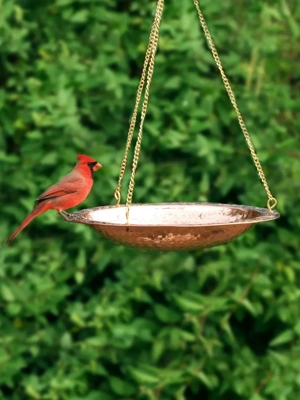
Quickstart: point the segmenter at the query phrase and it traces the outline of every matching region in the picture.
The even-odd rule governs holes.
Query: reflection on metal
[[[130,208],[130,224],[126,225],[126,206],[105,206],[88,209],[63,216],[69,222],[82,223],[88,225],[101,234],[119,244],[138,248],[174,251],[181,250],[192,250],[209,247],[228,242],[239,236],[258,223],[269,221],[279,218],[280,214],[276,211],[271,212],[267,209],[240,205],[231,205],[207,203],[163,203],[161,204],[133,204]]]

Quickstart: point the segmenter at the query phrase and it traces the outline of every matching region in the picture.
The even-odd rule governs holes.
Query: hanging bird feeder
[[[158,0],[145,57],[143,68],[137,92],[136,100],[132,118],[130,123],[125,151],[121,165],[118,183],[114,194],[117,201],[116,206],[105,206],[88,209],[63,216],[67,221],[86,224],[104,236],[119,244],[141,248],[149,248],[161,250],[190,250],[209,247],[228,242],[242,234],[258,223],[277,219],[279,214],[275,209],[277,201],[270,191],[266,178],[240,111],[230,84],[223,68],[222,64],[200,8],[198,0],[193,0],[203,30],[214,59],[235,112],[259,176],[267,194],[267,208],[260,208],[242,205],[233,205],[206,203],[173,203],[151,204],[132,204],[136,170],[138,163],[142,141],[143,127],[148,106],[150,86],[154,69],[155,59],[158,43],[160,26],[164,5],[164,0]],[[136,124],[141,99],[144,94],[141,110],[140,122],[134,152],[131,175],[125,205],[120,205],[121,199],[121,187]]]

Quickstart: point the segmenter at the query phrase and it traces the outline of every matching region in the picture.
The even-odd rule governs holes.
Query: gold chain
[[[153,24],[150,35],[149,40],[149,44],[147,48],[141,76],[137,91],[136,101],[132,117],[129,128],[126,146],[123,158],[121,165],[118,183],[114,195],[117,201],[117,206],[119,206],[121,199],[121,193],[120,193],[122,182],[124,175],[127,163],[129,150],[131,146],[134,131],[136,123],[139,106],[145,82],[147,69],[152,49],[151,45],[151,39],[153,35],[154,24]]]
[[[164,6],[164,0],[158,0],[155,15],[150,34],[148,47],[147,48],[142,72],[137,92],[136,101],[129,129],[125,151],[121,166],[118,184],[114,194],[118,205],[120,204],[121,196],[120,190],[126,167],[128,158],[128,155],[132,140],[137,118],[137,116],[144,86],[146,81],[145,93],[142,105],[140,122],[137,140],[135,145],[131,176],[128,189],[126,203],[126,218],[128,224],[129,216],[129,209],[132,201],[135,179],[135,175],[138,163],[142,140],[143,127],[146,115],[149,99],[150,86],[154,70],[155,57],[158,44],[159,34],[159,29]]]
[[[237,116],[239,124],[243,133],[251,154],[254,163],[267,194],[268,198],[267,206],[270,212],[276,207],[277,201],[275,197],[272,194],[270,190],[264,173],[258,157],[256,153],[252,142],[244,121],[236,101],[235,96],[232,89],[228,79],[225,73],[218,53],[211,36],[203,15],[200,8],[199,1],[197,0],[193,0],[195,7],[196,7],[200,22],[214,59],[219,70],[226,90]]]
[[[157,49],[159,36],[159,31],[164,5],[164,0],[158,0],[155,15],[150,34],[141,76],[137,91],[135,106],[129,128],[126,146],[120,169],[119,180],[114,195],[117,201],[117,206],[119,206],[121,199],[121,187],[128,159],[129,150],[131,146],[139,108],[145,83],[146,83],[144,97],[142,105],[140,122],[137,140],[135,145],[131,176],[126,201],[126,215],[127,223],[129,223],[129,211],[132,200],[135,181],[135,175],[138,163],[142,141],[143,127],[146,115],[149,99],[149,92],[154,69],[155,57]],[[242,116],[237,104],[234,94],[228,79],[225,73],[218,53],[211,36],[200,8],[198,0],[193,0],[199,17],[200,22],[208,43],[214,59],[219,70],[226,90],[237,116],[238,121],[250,151],[254,163],[267,194],[268,198],[267,207],[271,212],[276,207],[277,201],[270,191],[266,178]]]

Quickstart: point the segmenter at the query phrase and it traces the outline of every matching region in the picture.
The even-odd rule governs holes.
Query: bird
[[[92,158],[84,154],[78,154],[77,157],[78,161],[74,168],[67,175],[62,178],[55,184],[46,189],[36,200],[36,204],[32,211],[28,214],[17,229],[11,234],[6,243],[10,243],[33,219],[49,210],[55,210],[64,216],[69,215],[64,211],[76,206],[86,199],[92,188],[94,182],[93,175],[102,165]]]

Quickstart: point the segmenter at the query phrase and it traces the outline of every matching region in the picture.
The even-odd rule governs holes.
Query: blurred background
[[[73,167],[77,153],[89,154],[105,166],[95,176],[95,185],[88,199],[77,209],[115,203],[113,199],[156,1],[142,0],[43,0],[0,0],[0,152],[1,195],[0,266],[0,399],[91,400],[137,399],[144,400],[238,400],[296,400],[300,394],[300,209],[299,200],[300,178],[300,97],[300,3],[292,0],[201,0],[200,4],[256,148],[282,217],[278,221],[261,225],[228,245],[189,253],[167,253],[145,252],[118,246],[106,241],[85,226],[68,224],[54,211],[37,218],[9,247],[3,243],[32,208],[36,197]],[[265,206],[267,198],[201,29],[192,0],[166,2],[133,202],[204,201]],[[124,201],[129,175],[128,170],[122,191]]]

